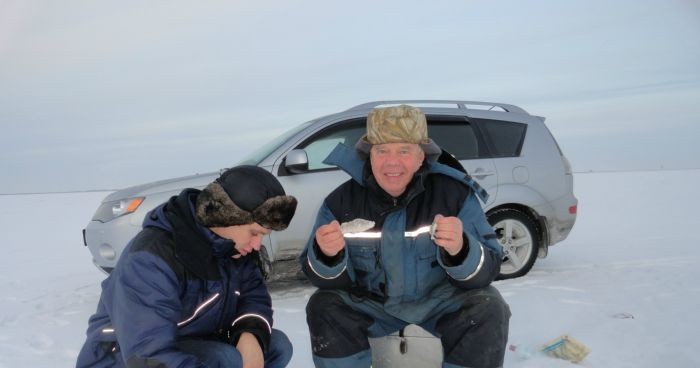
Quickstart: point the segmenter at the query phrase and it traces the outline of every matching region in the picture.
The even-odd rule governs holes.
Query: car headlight
[[[92,219],[94,221],[99,221],[104,223],[112,220],[118,217],[134,212],[141,204],[145,198],[143,197],[137,197],[135,198],[130,198],[114,201],[105,202],[101,204]]]

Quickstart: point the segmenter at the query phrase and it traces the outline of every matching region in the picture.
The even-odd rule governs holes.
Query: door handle
[[[478,179],[483,179],[489,176],[491,176],[495,174],[495,172],[491,171],[486,171],[482,168],[477,168],[472,175],[474,177]]]

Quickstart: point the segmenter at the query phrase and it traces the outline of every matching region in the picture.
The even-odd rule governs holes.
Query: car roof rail
[[[389,105],[410,104],[417,107],[434,107],[445,108],[450,106],[442,106],[445,105],[453,105],[458,109],[486,110],[490,110],[528,114],[525,110],[517,106],[508,104],[488,102],[454,100],[381,100],[364,103],[350,108],[347,111],[368,109],[380,106]]]

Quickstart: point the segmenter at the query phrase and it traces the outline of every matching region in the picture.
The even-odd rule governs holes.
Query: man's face
[[[235,243],[235,249],[239,252],[240,256],[244,256],[250,253],[254,250],[258,250],[260,249],[263,236],[268,234],[272,231],[256,223],[224,227],[219,227],[211,228],[212,231],[223,238],[231,240]],[[235,258],[239,258],[236,255]]]
[[[424,153],[418,144],[404,143],[386,143],[388,144],[373,145],[370,150],[370,157],[372,172],[377,182],[381,188],[393,197],[398,197],[403,193],[422,163],[424,158]]]

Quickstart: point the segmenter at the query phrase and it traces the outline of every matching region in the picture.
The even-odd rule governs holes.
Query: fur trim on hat
[[[224,227],[256,223],[270,230],[283,230],[287,228],[295,212],[297,201],[293,196],[277,196],[269,198],[251,213],[242,209],[233,202],[219,183],[213,181],[197,197],[195,212],[198,221],[205,227]]]
[[[253,211],[252,216],[255,222],[265,228],[278,231],[286,229],[291,221],[296,209],[297,202],[295,197],[286,195],[284,196],[276,196],[268,199]]]

